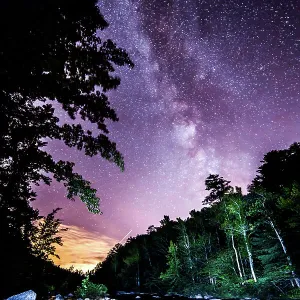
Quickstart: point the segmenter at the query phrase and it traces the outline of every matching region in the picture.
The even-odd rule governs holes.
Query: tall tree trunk
[[[211,254],[212,253],[211,238],[211,233],[209,233],[208,244],[209,242],[209,253]],[[211,277],[211,281],[212,285],[215,285],[216,283],[216,277]]]
[[[245,279],[246,277],[246,276],[243,264],[242,258],[239,250],[238,249],[238,254],[240,259],[242,271],[242,273],[244,277]]]
[[[236,261],[238,267],[239,275],[242,281],[243,281],[243,276],[242,274],[239,260],[237,250],[235,246],[233,234],[231,234],[232,247],[233,247],[235,253]]]
[[[236,270],[234,262],[233,256],[229,256],[231,257],[232,265],[232,267],[234,271],[234,273],[237,275],[235,276],[239,276]]]
[[[208,263],[208,256],[207,251],[206,242],[205,240],[204,249],[205,256],[206,260],[206,263]],[[209,283],[212,284],[212,278],[210,272],[209,272],[208,276],[209,274]]]
[[[184,228],[183,240],[184,238],[184,247],[185,247],[187,252],[189,265],[189,269],[191,270],[191,277],[193,284],[195,281],[193,273],[193,262],[191,258],[190,243],[189,238]]]
[[[269,221],[269,223],[274,231],[280,243],[284,253],[286,256],[288,263],[290,267],[293,267],[293,265],[290,257],[287,252],[287,250],[284,243],[283,239],[280,234],[278,230],[276,228],[273,222],[270,217],[268,217]],[[292,272],[293,279],[298,288],[300,288],[300,281],[297,277],[294,271],[292,270],[291,274]],[[294,286],[293,282],[291,282],[292,284],[292,286]]]
[[[251,251],[250,250],[249,245],[247,240],[246,231],[244,227],[242,231],[243,233],[244,241],[245,243],[248,256],[250,267],[252,277],[255,283],[256,281],[257,283],[257,280],[254,269],[254,265]]]

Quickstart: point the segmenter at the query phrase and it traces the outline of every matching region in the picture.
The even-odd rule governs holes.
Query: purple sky
[[[44,215],[57,206],[64,208],[59,216],[63,219],[65,224],[78,233],[71,237],[71,233],[66,233],[65,252],[70,241],[78,240],[78,244],[88,243],[82,239],[90,235],[90,240],[95,242],[72,256],[79,256],[95,247],[103,250],[71,263],[80,268],[85,264],[90,267],[105,256],[108,249],[131,231],[130,235],[145,233],[149,225],[157,226],[164,215],[186,218],[191,209],[199,210],[205,193],[204,180],[211,172],[219,174],[244,190],[254,176],[263,154],[273,149],[285,148],[300,138],[300,2],[296,0],[142,0],[100,0],[101,11],[111,26],[101,34],[105,38],[110,38],[127,50],[135,64],[135,69],[121,68],[118,72],[121,78],[121,84],[117,90],[109,93],[109,98],[121,121],[109,125],[111,140],[116,141],[119,149],[125,157],[125,172],[121,173],[117,167],[98,157],[90,158],[57,142],[49,143],[48,148],[55,158],[75,161],[76,170],[92,182],[101,198],[102,216],[90,214],[80,201],[72,202],[65,198],[65,189],[56,183],[38,188],[38,199],[34,204]],[[58,108],[57,113],[63,122],[67,118]],[[99,246],[99,239],[108,243]],[[68,265],[62,258],[61,265]]]

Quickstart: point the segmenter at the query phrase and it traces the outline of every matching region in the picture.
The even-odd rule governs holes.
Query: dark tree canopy
[[[210,191],[209,195],[204,198],[203,204],[211,204],[215,202],[220,200],[224,195],[225,194],[230,192],[234,189],[229,185],[230,181],[225,180],[225,179],[217,174],[211,174],[206,178],[205,182],[206,190]]]
[[[1,187],[8,187],[13,183],[19,182],[23,175],[33,184],[41,180],[49,184],[50,180],[44,173],[52,173],[55,179],[63,182],[69,189],[68,197],[79,196],[87,205],[90,211],[99,212],[96,191],[90,187],[90,183],[74,172],[72,163],[63,161],[55,162],[50,155],[40,148],[46,145],[45,138],[61,140],[68,146],[83,150],[90,156],[99,155],[124,169],[123,157],[118,151],[115,143],[111,142],[107,136],[109,132],[105,123],[108,119],[114,121],[118,120],[115,111],[111,108],[105,92],[118,86],[121,80],[113,74],[116,66],[128,65],[132,68],[133,64],[125,51],[119,48],[110,40],[103,41],[99,36],[101,30],[105,29],[108,25],[101,14],[95,0],[75,1],[47,0],[43,1],[31,0],[18,0],[14,1],[4,0],[0,4],[0,27],[1,33],[0,56],[0,141]],[[54,114],[54,103],[66,111],[71,119],[81,118],[97,125],[99,132],[85,131],[80,124],[61,124]],[[4,197],[5,191],[1,189],[0,194]]]
[[[0,293],[0,298],[32,288],[45,288],[42,276],[48,276],[53,271],[53,276],[60,278],[61,271],[55,268],[49,260],[50,255],[56,254],[54,244],[62,244],[61,238],[56,235],[59,231],[60,221],[54,218],[55,210],[51,213],[37,227],[36,222],[40,219],[38,210],[34,210],[29,203],[37,197],[32,187],[42,182],[49,184],[53,178],[67,187],[67,197],[73,199],[78,196],[92,213],[99,213],[99,199],[89,181],[73,171],[74,163],[66,161],[56,161],[43,148],[49,140],[60,140],[68,146],[84,151],[87,156],[99,156],[117,165],[120,169],[124,171],[124,161],[114,142],[110,141],[106,121],[118,121],[116,113],[110,105],[106,92],[117,87],[120,83],[120,78],[114,75],[115,66],[134,66],[125,50],[119,48],[110,40],[101,40],[101,33],[108,25],[100,11],[95,0],[74,1],[66,0],[18,0],[14,1],[4,0],[0,2],[0,146],[0,197],[1,253],[0,268],[5,274]],[[70,121],[59,120],[54,111],[58,108],[65,112]],[[95,132],[86,130],[81,126],[80,119],[95,125]],[[58,280],[47,278],[47,284]]]
[[[285,188],[290,187],[294,184],[300,184],[300,174],[299,170],[300,162],[300,143],[294,143],[287,149],[279,150],[275,150],[271,151],[266,154],[261,162],[262,163],[257,172],[258,174],[254,179],[248,189],[251,190],[259,189],[263,188],[269,192],[273,192],[282,193]]]

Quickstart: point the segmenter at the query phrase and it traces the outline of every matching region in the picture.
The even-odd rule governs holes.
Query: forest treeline
[[[187,219],[170,220],[169,216],[164,216],[158,227],[150,226],[145,234],[129,238],[125,244],[116,244],[105,260],[94,269],[92,279],[108,286],[111,291],[121,290],[163,293],[170,292],[191,295],[207,293],[221,297],[255,296],[263,297],[280,296],[284,298],[299,297],[300,247],[300,143],[294,143],[288,149],[270,152],[265,155],[256,177],[248,187],[247,194],[242,194],[241,188],[231,186],[229,181],[218,175],[212,174],[207,177],[205,183],[208,194],[203,201],[204,206],[200,211],[192,210]]]

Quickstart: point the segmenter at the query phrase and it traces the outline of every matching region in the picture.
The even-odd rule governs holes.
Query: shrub
[[[75,294],[77,297],[86,298],[94,298],[106,296],[105,295],[107,291],[107,287],[105,285],[101,284],[96,284],[89,281],[89,276],[86,277],[86,278],[82,280],[82,282],[81,287],[78,287],[75,293]]]

